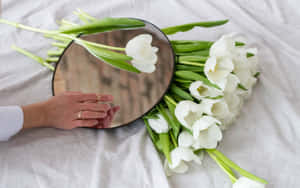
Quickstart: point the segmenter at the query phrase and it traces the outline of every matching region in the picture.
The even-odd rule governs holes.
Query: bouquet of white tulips
[[[222,132],[232,124],[239,114],[244,102],[250,95],[259,75],[257,64],[257,49],[248,46],[245,38],[235,34],[231,34],[223,36],[215,42],[209,41],[187,40],[172,40],[171,44],[176,54],[175,76],[169,90],[161,102],[152,109],[148,114],[143,117],[149,135],[157,151],[163,154],[165,158],[165,169],[167,175],[186,172],[190,164],[201,164],[205,152],[212,158],[229,177],[233,184],[233,188],[264,188],[267,181],[252,174],[241,168],[216,149],[222,138]],[[151,46],[152,36],[147,34],[137,36],[129,41],[125,48],[109,46],[91,42],[78,38],[78,34],[88,34],[123,29],[137,28],[145,25],[142,21],[125,18],[113,18],[97,19],[78,9],[75,13],[84,24],[80,25],[64,20],[60,21],[60,28],[55,31],[51,31],[34,28],[1,19],[0,22],[31,31],[43,33],[45,37],[56,40],[52,45],[57,47],[57,51],[49,50],[47,58],[42,58],[16,46],[12,48],[54,71],[53,63],[57,62],[59,57],[72,40],[77,44],[83,47],[96,57],[120,69],[137,73],[142,72],[150,73],[155,71],[156,55],[158,48]],[[169,35],[190,30],[196,27],[211,27],[225,24],[229,20],[191,23],[162,29],[165,34]],[[142,50],[144,55],[137,53]]]
[[[150,136],[157,150],[163,154],[166,159],[164,164],[167,175],[187,172],[189,164],[200,164],[206,152],[225,172],[233,183],[233,188],[264,188],[267,181],[252,174],[241,168],[216,149],[222,138],[222,131],[232,124],[237,117],[243,105],[243,101],[251,95],[252,89],[257,80],[259,74],[257,66],[258,61],[256,48],[250,48],[246,43],[246,39],[236,34],[231,34],[223,36],[215,42],[201,41],[189,41],[185,40],[175,41],[171,41],[177,57],[174,80],[168,92],[164,97],[163,101],[143,118]]]

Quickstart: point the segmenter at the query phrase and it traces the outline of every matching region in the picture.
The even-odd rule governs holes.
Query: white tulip
[[[189,129],[191,129],[195,121],[199,119],[202,116],[203,112],[202,107],[201,105],[188,100],[183,100],[185,101],[180,101],[176,106],[175,111],[175,115],[178,121],[184,126]]]
[[[169,131],[169,127],[167,122],[161,114],[158,114],[158,119],[149,119],[148,121],[149,125],[155,132],[159,134],[161,133],[165,133]]]
[[[209,80],[219,86],[233,70],[234,69],[234,65],[231,59],[227,57],[220,57],[212,56],[207,59],[207,60],[204,67],[204,72],[208,79]]]
[[[203,110],[203,112],[207,114],[215,117],[219,119],[223,119],[224,118],[230,114],[229,108],[225,100],[223,98],[221,99],[214,100],[210,99],[203,99],[200,104]]]
[[[201,81],[196,81],[192,83],[191,82],[189,89],[191,95],[199,100],[200,100],[207,97],[216,97],[224,94],[219,90],[215,88],[211,87],[210,87],[206,85]]]
[[[179,134],[178,139],[178,145],[184,147],[191,147],[193,145],[194,141],[193,134],[192,136],[189,132],[185,131],[183,131]]]
[[[235,49],[235,45],[234,34],[227,34],[229,35],[224,35],[211,46],[210,51],[210,56],[221,57],[227,57],[231,58]]]
[[[233,184],[233,188],[265,188],[265,184],[263,184],[259,182],[257,182],[245,177],[241,177]]]
[[[201,164],[201,158],[195,154],[194,153],[190,148],[182,147],[177,147],[171,151],[170,155],[172,163],[171,164],[167,162],[165,164],[166,171],[169,176],[172,173],[170,172],[181,173],[185,173],[188,169],[188,165],[185,163],[193,161],[197,163],[197,164]]]
[[[240,82],[239,78],[235,75],[231,73],[227,75],[227,77],[217,83],[217,85],[221,88],[224,93],[229,93],[234,92],[237,88],[237,87]]]
[[[204,148],[211,149],[216,148],[217,145],[220,140],[221,142],[222,136],[222,132],[220,128],[219,129],[218,124],[221,124],[221,122],[214,118],[210,116],[203,116],[203,117],[196,121],[193,127],[193,134],[195,141],[193,145],[193,148],[198,149]]]
[[[142,72],[150,73],[154,72],[156,68],[155,65],[158,59],[157,54],[158,48],[154,47],[151,46],[152,40],[152,36],[149,34],[140,34],[129,40],[127,44],[126,43],[125,51],[127,55],[133,58],[132,62],[131,60],[132,65]]]

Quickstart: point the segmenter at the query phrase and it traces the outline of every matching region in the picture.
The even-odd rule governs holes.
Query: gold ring
[[[78,119],[81,119],[82,113],[82,111],[79,111],[77,115]]]

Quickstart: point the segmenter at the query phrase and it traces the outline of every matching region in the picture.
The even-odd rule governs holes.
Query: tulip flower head
[[[218,120],[210,116],[203,116],[203,117],[196,121],[193,127],[193,134],[195,141],[193,145],[194,148],[197,149],[203,148],[210,149],[216,148],[218,142],[222,140],[222,134],[221,130],[218,125],[222,123]]]
[[[149,34],[141,34],[133,38],[126,44],[125,51],[127,55],[132,57],[133,59],[131,62],[133,66],[142,72],[149,73],[150,73],[154,72],[156,68],[155,65],[157,62],[158,57],[157,56],[158,48],[154,47],[151,45],[152,41],[152,36]]]
[[[189,92],[190,90],[191,95],[199,100],[200,100],[207,97],[217,97],[222,95],[222,91],[219,90],[215,88],[211,87],[210,87],[206,85],[201,81],[196,81],[192,83],[191,84],[189,88]]]
[[[157,133],[165,133],[169,131],[169,127],[167,122],[161,114],[157,114],[158,118],[156,119],[150,119],[148,120],[149,124],[150,127]]]
[[[201,164],[201,158],[195,154],[194,153],[192,149],[184,147],[177,147],[171,151],[171,159],[172,163],[165,162],[167,163],[165,166],[167,172],[168,170],[170,174],[171,172],[180,173],[185,173],[188,169],[188,165],[185,163],[193,161],[197,163],[197,164]]]
[[[184,126],[189,129],[192,129],[192,127],[195,121],[196,121],[202,116],[203,112],[203,110],[200,104],[198,104],[192,101],[187,100],[183,100],[176,105],[175,111],[175,115],[179,122]]]

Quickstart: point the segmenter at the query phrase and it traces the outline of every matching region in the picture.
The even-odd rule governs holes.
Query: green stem
[[[44,66],[48,68],[52,71],[54,71],[54,67],[51,65],[47,63],[46,63],[44,59],[38,56],[31,53],[30,52],[18,47],[14,45],[12,45],[11,48],[24,55],[34,60]]]
[[[47,53],[48,56],[60,56],[63,52],[65,50],[62,49],[60,50],[49,50]]]
[[[53,42],[52,45],[53,46],[60,48],[64,48],[63,49],[67,47],[68,45],[68,43],[67,43]]]
[[[92,21],[97,21],[97,19],[91,16],[85,12],[78,8],[77,10],[79,14]]]
[[[47,57],[46,60],[46,62],[50,62],[48,63],[55,62],[56,62],[60,59],[56,57]]]
[[[78,26],[78,24],[76,24],[67,20],[63,19],[59,22],[60,25],[65,26],[71,27],[74,26]]]
[[[178,145],[175,137],[173,133],[174,132],[170,132],[170,136],[173,144],[174,144],[175,147],[178,147]]]
[[[206,151],[209,155],[218,165],[229,177],[233,184],[234,183],[238,180],[237,179],[231,169],[221,160],[216,157],[211,151],[207,150]]]
[[[52,31],[44,30],[27,26],[13,22],[7,20],[1,19],[0,18],[0,23],[2,23],[14,26],[14,27],[23,29],[31,31],[36,32],[47,34],[49,35],[47,36],[54,34],[57,36],[60,36],[64,38],[68,38],[73,40],[80,44],[80,43],[83,44],[85,43],[93,46],[108,49],[121,51],[125,51],[125,48],[114,47],[106,45],[90,42],[80,39],[79,39],[74,36],[72,36],[64,34],[59,33],[56,31]]]
[[[188,65],[199,66],[197,67],[202,67],[206,64],[202,63],[199,63],[187,61],[179,61],[180,64]]]
[[[176,106],[177,105],[176,101],[169,96],[167,95],[164,96],[165,100],[169,101],[170,103]]]
[[[87,44],[97,47],[113,50],[121,51],[125,51],[125,48],[115,47],[102,44],[91,42],[77,38],[73,36],[71,36],[64,34],[60,34],[58,35],[63,36],[70,39],[74,40],[77,44],[82,45]]]
[[[49,34],[54,34],[58,32],[54,31],[50,31],[41,29],[35,28],[21,24],[15,22],[7,21],[9,20],[0,19],[0,23],[7,24],[15,27],[18,28],[24,29],[30,31],[42,33]]]
[[[215,149],[212,149],[208,151],[210,151],[220,159],[228,166],[236,171],[241,174],[241,175],[258,182],[260,182],[264,184],[265,184],[269,183],[265,180],[254,175],[238,166],[237,164],[232,161],[219,151]]]

